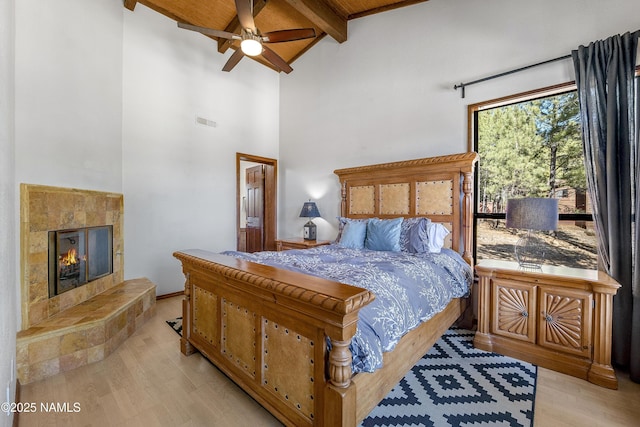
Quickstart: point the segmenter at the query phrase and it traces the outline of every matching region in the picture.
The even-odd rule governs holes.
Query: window
[[[545,264],[597,269],[596,239],[587,188],[582,148],[578,100],[575,86],[563,85],[470,106],[473,148],[480,156],[475,183],[475,245],[474,252],[476,259],[497,259],[514,260],[513,247],[523,231],[505,228],[505,207],[508,199],[526,197],[550,197],[558,199],[560,227],[554,232],[539,232],[537,236],[545,241],[547,249]]]

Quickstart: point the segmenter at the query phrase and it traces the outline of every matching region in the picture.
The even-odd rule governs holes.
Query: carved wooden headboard
[[[389,218],[425,216],[436,222],[441,223],[451,231],[444,245],[458,251],[469,264],[473,266],[472,248],[473,218],[473,170],[479,156],[474,152],[458,154],[335,170],[341,183],[342,190],[341,215],[350,218]]]

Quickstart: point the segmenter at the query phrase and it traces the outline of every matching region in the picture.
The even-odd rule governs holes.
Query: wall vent
[[[205,117],[196,116],[196,123],[199,124],[206,126],[212,127],[216,127],[217,125],[218,124],[214,121],[204,118]]]

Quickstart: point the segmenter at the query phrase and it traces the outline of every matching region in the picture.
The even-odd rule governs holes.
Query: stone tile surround
[[[124,269],[123,263],[124,251],[123,226],[124,218],[123,194],[26,184],[20,184],[21,210],[20,216],[21,228],[21,295],[22,329],[26,329],[47,319],[68,308],[76,305],[122,282]],[[48,294],[48,231],[103,225],[113,225],[113,274],[101,278],[52,298]]]
[[[149,318],[155,314],[155,285],[145,278],[124,281],[123,198],[122,194],[26,184],[20,184],[21,300],[22,329],[17,335],[17,369],[20,382],[25,384],[81,366],[104,359]],[[113,225],[113,273],[49,299],[48,274],[48,231],[97,226]]]

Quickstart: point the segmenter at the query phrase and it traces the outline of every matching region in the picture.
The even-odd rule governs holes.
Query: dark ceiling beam
[[[138,3],[143,5],[177,22],[185,22],[185,20],[181,17],[172,12],[172,11],[154,4],[153,0],[138,0],[140,1],[132,0],[125,0],[124,4],[125,8],[126,8],[132,11]]]
[[[233,19],[227,26],[224,30],[225,31],[237,34],[240,34],[242,28],[236,15]],[[218,52],[225,53],[232,45],[234,41],[220,38],[218,40]],[[266,0],[254,0],[253,7],[253,14],[255,18],[266,5]]]
[[[135,7],[137,3],[137,0],[124,0],[124,7],[132,11],[134,11]]]
[[[348,20],[355,19],[388,11],[395,9],[412,5],[428,1],[429,0],[404,0],[396,3],[367,10],[358,13],[352,14],[348,16]]]
[[[347,40],[347,19],[338,14],[322,0],[284,0],[289,4],[338,42],[341,43]]]

